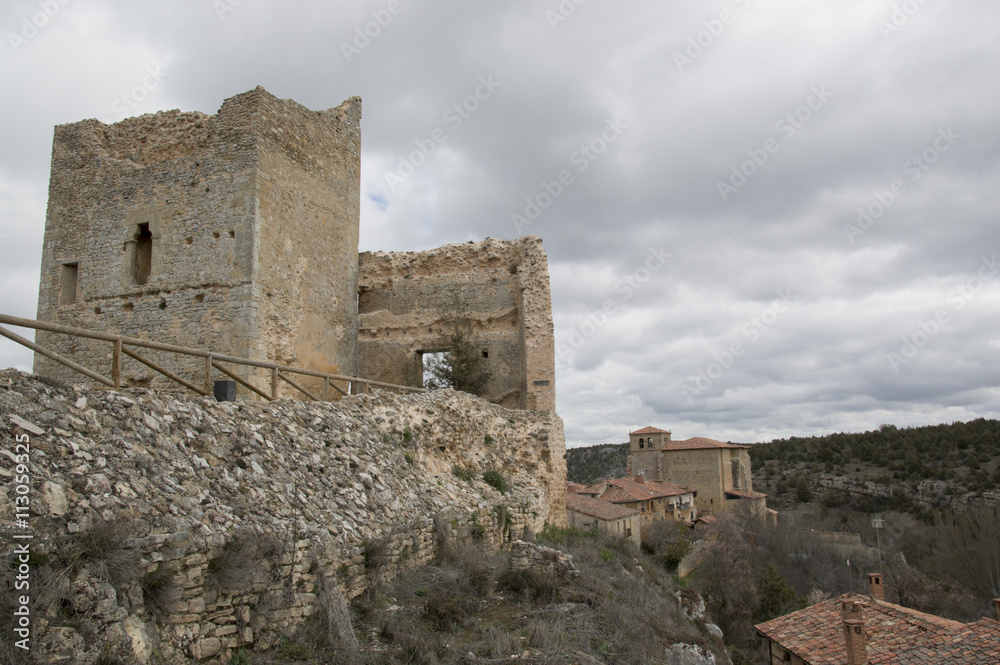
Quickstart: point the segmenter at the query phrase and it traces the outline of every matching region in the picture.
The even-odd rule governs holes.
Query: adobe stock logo
[[[19,32],[10,31],[7,35],[9,44],[16,55],[23,46],[27,45],[29,41],[35,38],[50,22],[70,0],[39,0],[38,4],[39,10],[28,16],[22,16]]]
[[[694,398],[700,396],[736,364],[737,359],[746,353],[746,345],[754,344],[777,323],[780,317],[789,311],[791,305],[795,305],[795,296],[791,294],[791,289],[787,288],[783,292],[780,288],[777,292],[778,297],[771,305],[739,327],[740,334],[746,338],[746,342],[732,341],[725,350],[713,352],[714,362],[697,371],[696,375],[684,380],[681,390],[688,403],[693,403]]]
[[[383,30],[391,24],[396,16],[403,12],[405,8],[400,0],[389,0],[385,8],[371,11],[372,20],[355,27],[352,43],[343,42],[339,45],[347,63],[350,63],[353,57],[362,53],[375,39],[381,35]]]
[[[887,361],[894,372],[899,375],[901,367],[914,359],[951,321],[951,315],[946,308],[938,308],[930,318],[919,321],[916,330],[901,338],[901,345],[898,353],[890,352],[886,354]],[[961,282],[948,294],[946,300],[955,312],[961,310],[973,299],[985,285],[996,277],[1000,270],[996,255],[989,258],[983,257],[978,271]]]
[[[119,120],[123,119],[142,102],[148,98],[150,94],[158,88],[167,74],[160,65],[146,67],[146,74],[141,80],[139,84],[133,87],[114,101],[111,105],[111,110],[117,114]]]
[[[723,203],[727,201],[769,162],[770,158],[782,149],[779,140],[772,136],[766,139],[760,147],[748,149],[746,153],[749,158],[736,165],[731,165],[729,181],[717,180],[716,186]],[[816,113],[825,106],[834,93],[827,89],[825,84],[811,87],[810,94],[802,104],[778,119],[774,124],[774,131],[780,134],[784,140],[789,140],[813,118]]]
[[[431,158],[439,146],[447,142],[449,135],[445,128],[438,127],[431,132],[427,138],[414,140],[415,149],[405,156],[398,156],[398,164],[395,171],[386,171],[383,175],[387,184],[393,191]],[[461,127],[503,84],[491,75],[478,77],[478,84],[473,93],[456,103],[442,113],[442,120],[447,123],[452,132],[458,131]]]
[[[690,67],[710,49],[724,33],[729,25],[733,24],[740,15],[731,9],[723,9],[717,18],[705,20],[702,24],[705,29],[687,37],[687,46],[682,50],[675,50],[673,54],[674,64],[680,74],[685,73],[685,69]],[[746,11],[751,5],[751,0],[732,0],[740,11]]]
[[[542,180],[540,184],[540,191],[532,197],[524,197],[525,205],[522,215],[516,212],[511,214],[511,220],[517,233],[521,233],[523,228],[538,220],[545,211],[577,181],[570,169],[562,169],[552,181]],[[570,165],[575,166],[578,173],[582,174],[614,143],[629,126],[618,117],[608,117],[601,133],[582,145],[570,155]]]
[[[874,199],[866,206],[858,206],[858,216],[855,224],[845,223],[842,228],[848,240],[852,243],[872,227],[895,203],[906,190],[906,185],[903,179],[896,179],[890,183],[888,188],[873,194]],[[917,183],[940,159],[942,154],[950,150],[961,136],[953,131],[950,126],[946,128],[939,128],[936,137],[931,145],[902,164],[901,169],[903,175],[909,177],[910,182]]]
[[[557,344],[555,352],[557,359],[568,365],[572,363],[576,352],[581,348],[607,324],[610,315],[614,313],[622,303],[630,301],[650,280],[653,274],[665,265],[672,256],[661,247],[651,247],[644,262],[629,274],[617,280],[614,285],[614,292],[620,296],[614,299],[610,298],[604,300],[600,309],[588,311],[586,320],[572,327],[568,336],[567,344]]]
[[[879,19],[876,24],[884,39],[888,40],[893,33],[900,31],[919,10],[926,4],[927,0],[906,0],[900,4],[894,4],[888,19]]]

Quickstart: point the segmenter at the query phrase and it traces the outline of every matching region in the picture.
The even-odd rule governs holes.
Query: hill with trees
[[[926,521],[932,520],[934,511],[980,499],[995,502],[1000,498],[1000,421],[980,418],[969,422],[900,429],[893,425],[883,425],[877,430],[860,433],[837,433],[819,437],[794,437],[753,445],[750,450],[754,471],[755,488],[768,493],[778,507],[817,500],[829,508],[845,506],[868,513],[890,510],[908,511]]]
[[[582,484],[592,484],[607,479],[624,477],[627,471],[628,455],[628,443],[619,444],[602,444],[586,447],[571,448],[567,450],[567,476],[570,481]]]

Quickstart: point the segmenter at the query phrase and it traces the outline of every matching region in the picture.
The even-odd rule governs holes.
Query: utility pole
[[[879,573],[884,575],[880,544],[880,528],[884,526],[884,521],[879,514],[872,522],[872,525],[876,531],[879,566]]]

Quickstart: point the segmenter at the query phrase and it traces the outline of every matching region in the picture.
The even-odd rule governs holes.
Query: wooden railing
[[[283,381],[314,401],[328,401],[331,389],[343,395],[356,394],[374,386],[407,392],[427,392],[424,388],[399,385],[281,365],[275,363],[231,356],[198,349],[50,323],[0,314],[0,323],[20,327],[109,342],[113,345],[110,379],[0,326],[1,335],[57,362],[107,387],[120,389],[122,356],[127,356],[147,366],[171,380],[203,396],[213,395],[212,370],[217,370],[268,401],[278,399],[279,381]],[[203,385],[198,385],[181,377],[128,347],[143,348],[203,358]],[[263,368],[270,371],[269,391],[262,390],[219,363]],[[316,395],[291,377],[292,374],[324,379],[321,395]]]

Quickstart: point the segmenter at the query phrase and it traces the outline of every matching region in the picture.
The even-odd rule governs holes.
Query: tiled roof
[[[663,433],[670,434],[670,432],[668,431],[653,427],[649,426],[629,433],[633,435],[639,434],[639,435],[659,433]]]
[[[694,490],[670,483],[648,481],[644,483],[639,483],[629,479],[614,479],[593,485],[584,489],[580,493],[598,497],[604,501],[619,503],[633,502],[680,495],[694,493]]]
[[[567,510],[583,514],[603,520],[609,521],[623,518],[638,514],[638,510],[630,509],[592,497],[578,494],[567,494],[566,501]]]
[[[744,447],[742,446],[726,443],[703,437],[696,437],[685,440],[669,441],[664,443],[662,449],[667,451],[674,450],[709,449],[740,449]]]
[[[587,487],[581,484],[570,481],[567,481],[567,493],[579,493]]]
[[[846,594],[756,626],[758,632],[812,665],[841,665],[848,662],[840,604],[846,600],[862,604],[869,665],[936,665],[941,664],[970,665],[995,665],[1000,662],[1000,623],[990,619],[965,624],[865,596]]]

